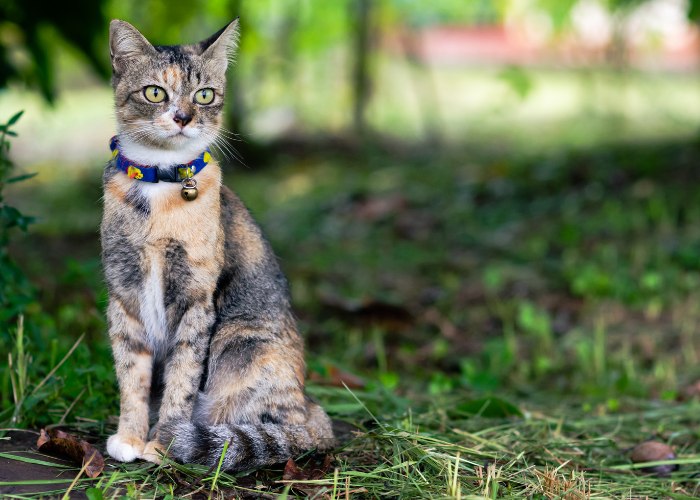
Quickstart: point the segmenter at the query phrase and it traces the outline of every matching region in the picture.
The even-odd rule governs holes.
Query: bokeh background
[[[294,303],[309,349],[309,369],[314,392],[335,416],[353,415],[358,405],[332,392],[344,382],[362,391],[374,406],[390,402],[404,410],[422,396],[456,395],[456,405],[485,392],[533,401],[574,398],[581,413],[618,412],[629,398],[670,401],[696,394],[700,350],[700,3],[686,0],[441,0],[433,3],[404,0],[193,0],[187,3],[158,0],[99,0],[72,2],[0,1],[0,122],[23,110],[10,143],[14,174],[37,173],[31,178],[4,185],[4,206],[36,218],[23,232],[16,213],[4,208],[3,256],[17,265],[3,268],[2,350],[15,356],[31,356],[27,377],[45,375],[82,333],[86,335],[70,359],[22,415],[24,426],[77,417],[100,420],[116,413],[116,400],[103,314],[106,298],[99,262],[100,177],[115,128],[109,83],[108,24],[110,18],[127,19],[157,45],[199,41],[240,15],[242,38],[236,64],[231,70],[225,125],[239,136],[217,155],[225,165],[226,182],[243,198],[268,236],[291,283]],[[15,409],[14,368],[0,368],[3,409]],[[17,314],[23,313],[25,351],[17,353]]]

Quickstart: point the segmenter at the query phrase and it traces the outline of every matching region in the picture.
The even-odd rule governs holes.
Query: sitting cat
[[[115,459],[127,462],[139,458],[158,462],[162,452],[177,461],[216,465],[228,443],[222,467],[227,470],[245,470],[283,461],[306,449],[328,449],[335,443],[330,421],[321,407],[305,396],[303,345],[291,312],[286,281],[266,240],[240,200],[222,184],[221,168],[207,150],[219,134],[226,86],[225,73],[239,37],[237,19],[200,44],[173,46],[153,46],[130,24],[115,19],[110,25],[110,42],[118,136],[112,140],[112,159],[104,171],[104,212],[101,229],[103,267],[109,291],[108,324],[121,398],[118,431],[108,439],[107,452]],[[157,416],[157,424],[149,431],[149,412]]]

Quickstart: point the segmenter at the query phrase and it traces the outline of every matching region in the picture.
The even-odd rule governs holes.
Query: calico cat
[[[113,155],[104,172],[104,212],[101,229],[103,267],[109,292],[108,323],[121,399],[118,431],[107,441],[107,451],[113,458],[126,462],[139,458],[158,462],[163,452],[176,461],[216,465],[227,443],[223,469],[241,470],[281,462],[306,449],[327,450],[335,443],[330,421],[324,410],[305,395],[303,345],[291,312],[286,281],[266,240],[240,200],[222,184],[221,169],[208,150],[220,130],[227,69],[239,37],[237,19],[200,44],[173,46],[153,46],[130,24],[115,19],[110,26],[110,42],[118,136],[112,140]],[[156,423],[149,431],[149,413]]]

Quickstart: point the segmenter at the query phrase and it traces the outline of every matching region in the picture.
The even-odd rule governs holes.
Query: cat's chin
[[[160,146],[152,145],[147,145],[130,140],[128,137],[120,138],[120,151],[127,158],[136,163],[143,165],[158,166],[162,167],[187,163],[199,156],[204,150],[208,148],[209,144],[200,137],[196,138],[192,138],[188,137],[183,134],[177,134],[177,136],[166,138]]]

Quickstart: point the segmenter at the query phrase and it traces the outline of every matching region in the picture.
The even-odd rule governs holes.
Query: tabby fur
[[[284,461],[303,450],[332,448],[334,440],[330,422],[323,409],[305,395],[303,345],[291,311],[286,280],[267,241],[239,198],[223,185],[220,167],[214,159],[196,177],[199,195],[193,202],[180,197],[180,184],[171,182],[148,183],[129,178],[110,161],[104,172],[104,211],[101,230],[103,268],[109,292],[108,323],[121,399],[118,431],[108,439],[107,450],[113,458],[126,462],[139,458],[159,462],[163,453],[178,461],[216,465],[228,443],[222,466],[228,470],[244,470]],[[139,164],[165,167],[190,161],[214,141],[221,125],[226,69],[236,45],[238,26],[237,20],[198,45],[153,46],[130,24],[115,19],[109,27],[116,115],[121,154]],[[143,88],[154,84],[167,91],[168,99],[157,105],[145,99]],[[214,88],[215,101],[208,105],[195,104],[193,94],[201,88]],[[192,117],[184,126],[174,118],[177,114]]]

